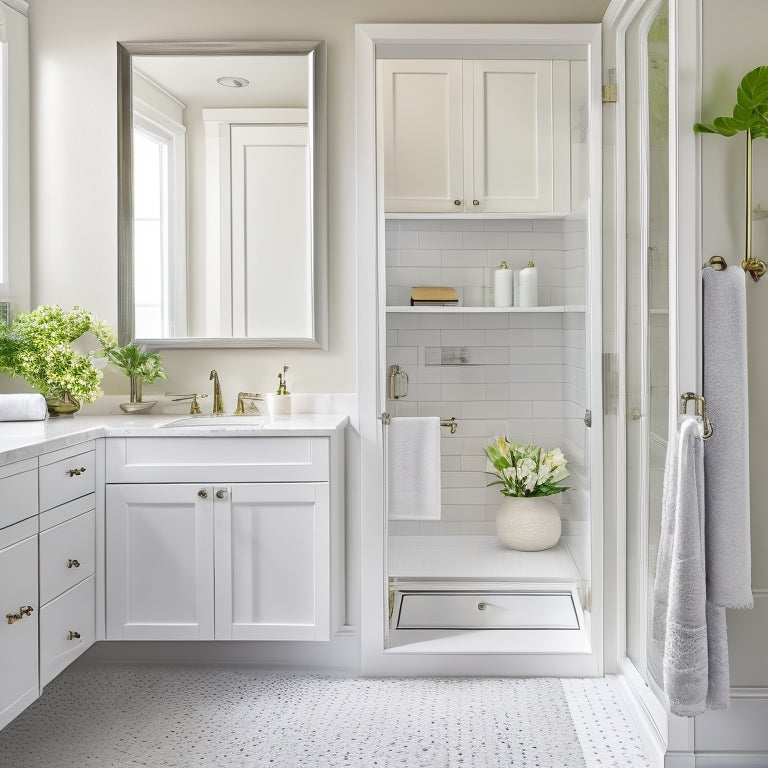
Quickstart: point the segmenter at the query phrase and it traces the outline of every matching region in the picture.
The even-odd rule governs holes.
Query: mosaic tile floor
[[[5,768],[126,768],[130,767],[281,768],[511,768],[650,768],[630,719],[623,714],[608,680],[511,679],[503,678],[402,678],[370,679],[264,672],[223,667],[76,666],[67,670],[47,687],[42,697],[0,733],[0,767]]]

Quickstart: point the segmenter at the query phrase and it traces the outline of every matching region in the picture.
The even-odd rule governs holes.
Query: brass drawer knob
[[[79,632],[75,631],[69,631],[67,635],[67,639],[71,641],[71,640],[76,639],[80,639],[81,636]]]
[[[456,199],[453,201],[455,206],[461,206],[462,202],[460,199]]]
[[[216,498],[220,500],[225,499],[227,494],[226,490],[222,489],[216,491]]]
[[[478,610],[482,611],[486,610],[487,606],[487,602],[482,601],[477,604]]]
[[[69,476],[70,478],[75,476],[79,476],[87,471],[85,467],[75,467],[77,468],[72,468],[65,471]]]
[[[202,499],[207,499],[208,495],[206,490],[202,489],[198,491],[198,497]]]
[[[27,616],[30,616],[34,609],[32,606],[21,606],[18,613],[10,613],[6,614],[7,624],[11,625]]]
[[[68,569],[75,568],[79,568],[80,564],[78,560],[76,559],[68,559],[67,563],[67,567]]]
[[[479,206],[479,200],[475,199],[474,199],[472,203],[474,207],[475,206]]]

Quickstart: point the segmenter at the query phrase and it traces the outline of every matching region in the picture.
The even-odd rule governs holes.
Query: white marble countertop
[[[101,437],[171,437],[260,436],[288,436],[300,434],[330,435],[342,430],[348,422],[348,416],[337,414],[299,414],[287,416],[242,417],[242,422],[236,422],[234,416],[213,417],[205,414],[199,418],[169,414],[147,415],[77,415],[52,418],[41,421],[19,422],[0,422],[0,466]]]

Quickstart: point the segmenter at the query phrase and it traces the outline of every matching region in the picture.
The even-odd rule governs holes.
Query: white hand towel
[[[718,708],[727,706],[729,688],[727,646],[724,609],[708,604],[706,589],[705,544],[704,468],[703,447],[699,422],[694,418],[688,418],[681,424],[678,449],[678,471],[673,542],[669,575],[669,590],[663,665],[664,687],[673,713],[680,716],[694,716],[702,713],[707,707]]]
[[[704,445],[707,543],[707,596],[714,605],[730,608],[752,608],[751,574],[749,460],[746,311],[745,274],[741,269],[733,267],[719,272],[712,269],[703,269],[703,339],[704,371],[703,392],[708,416],[714,431]]]
[[[398,417],[392,419],[387,429],[387,452],[388,512],[390,520],[439,520],[441,509],[440,459],[440,420],[436,417],[415,418]]]
[[[39,394],[0,394],[0,422],[9,421],[33,421],[46,419],[48,414],[46,402],[43,396]]]

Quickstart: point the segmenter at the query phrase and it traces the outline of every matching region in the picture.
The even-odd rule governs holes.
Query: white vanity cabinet
[[[39,611],[38,588],[38,534],[37,459],[28,459],[0,467],[0,587],[0,729],[7,724],[39,696],[38,660],[38,629]]]
[[[543,60],[430,60],[378,59],[379,119],[383,137],[385,202],[386,213],[526,213],[565,214],[570,213],[570,62]]]
[[[343,537],[341,502],[331,507],[331,494],[340,495],[331,466],[331,436],[285,436],[107,438],[106,561],[107,639],[164,640],[329,640],[343,616]]]

